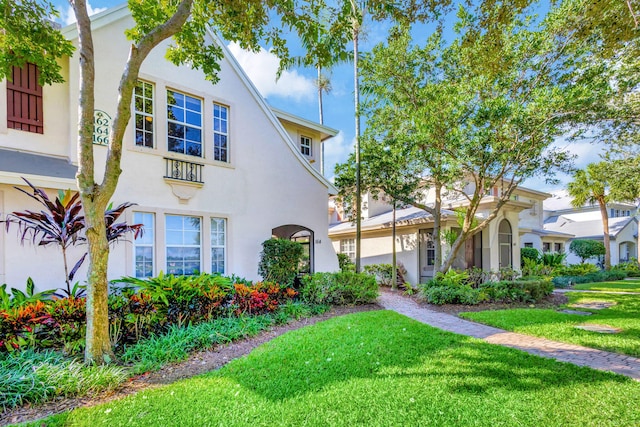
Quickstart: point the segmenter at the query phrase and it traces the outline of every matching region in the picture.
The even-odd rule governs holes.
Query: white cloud
[[[76,18],[71,6],[68,6],[67,9],[61,12],[61,19],[65,25],[70,25],[76,22]],[[99,13],[107,9],[106,7],[102,8],[96,7],[98,8],[93,8],[88,2],[86,6],[87,10],[89,16]]]
[[[244,50],[236,43],[230,43],[228,47],[245,72],[259,91],[264,97],[275,96],[292,99],[297,102],[313,100],[315,96],[315,88],[313,79],[301,75],[296,71],[284,71],[278,81],[276,81],[276,75],[279,65],[279,60],[276,55],[263,49],[256,53]]]
[[[345,141],[344,133],[341,130],[336,136],[324,142],[325,176],[329,177],[333,182],[334,170],[336,164],[345,162],[350,154],[354,151],[355,139],[349,141]]]

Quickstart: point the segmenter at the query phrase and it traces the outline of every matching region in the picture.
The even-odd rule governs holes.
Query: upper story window
[[[300,146],[301,152],[303,155],[310,156],[312,155],[312,139],[308,137],[304,136],[300,136]]]
[[[214,103],[213,117],[214,155],[214,160],[225,162],[229,162],[228,149],[228,127],[229,111],[228,107]]]
[[[175,91],[167,90],[167,116],[168,138],[168,151],[180,153],[195,156],[202,157],[202,101],[191,96]]]
[[[135,131],[135,145],[154,148],[154,111],[153,102],[154,88],[152,84],[142,81],[138,81],[134,91],[134,109]]]
[[[35,64],[27,63],[22,67],[13,66],[10,77],[7,81],[7,128],[20,130],[43,134],[43,93],[42,86],[38,83],[39,75],[39,70]]]

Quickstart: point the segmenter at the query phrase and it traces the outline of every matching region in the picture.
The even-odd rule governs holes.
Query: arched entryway
[[[499,235],[499,268],[512,268],[513,263],[512,244],[513,243],[512,228],[508,220],[504,219],[500,222],[498,233]]]
[[[300,266],[300,273],[314,273],[314,236],[312,230],[300,225],[292,225],[290,224],[277,227],[272,230],[272,237],[286,239],[298,242],[303,246],[303,265]]]
[[[619,244],[619,262],[629,262],[633,258],[637,258],[636,246],[634,242],[630,241],[626,241]]]

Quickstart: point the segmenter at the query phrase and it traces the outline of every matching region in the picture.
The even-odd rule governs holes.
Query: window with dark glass
[[[134,111],[135,133],[135,145],[154,148],[154,109],[153,104],[154,88],[152,84],[144,81],[138,81],[134,90]]]
[[[168,138],[168,151],[202,157],[202,101],[191,96],[172,90],[167,90],[167,116]]]
[[[213,118],[214,153],[214,160],[225,162],[229,162],[228,149],[228,137],[229,131],[228,127],[229,113],[228,107],[214,103]]]
[[[312,155],[312,139],[308,137],[304,136],[301,136],[300,141],[300,146],[301,152],[303,155],[310,156]]]

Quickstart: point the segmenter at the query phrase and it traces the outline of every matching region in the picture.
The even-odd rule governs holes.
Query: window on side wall
[[[176,215],[166,215],[166,270],[168,274],[181,275],[191,275],[201,273],[201,218],[197,217]]]
[[[533,248],[533,243],[531,242],[525,242],[524,245],[525,248]]]
[[[306,156],[311,156],[312,154],[312,139],[308,137],[304,136],[300,136],[300,145],[301,153]]]
[[[143,231],[134,241],[134,265],[135,277],[141,278],[154,276],[154,258],[155,218],[153,213],[139,212],[134,212],[133,220],[135,224],[143,224]]]
[[[211,272],[214,273],[225,274],[226,254],[226,219],[222,218],[211,218]]]
[[[151,148],[154,148],[154,87],[150,82],[138,81],[134,90],[134,111],[135,133],[135,145]]]
[[[554,251],[558,253],[561,253],[562,251],[562,244],[560,243],[555,243],[554,246]]]
[[[347,255],[352,262],[355,262],[355,239],[342,239],[340,242],[340,253]]]
[[[42,134],[43,132],[43,89],[39,82],[39,69],[35,64],[27,63],[22,67],[13,66],[7,81],[7,128]]]
[[[202,101],[199,99],[186,94],[171,90],[167,90],[167,117],[168,139],[168,151],[200,157],[202,157]]]
[[[229,162],[229,108],[221,104],[214,103],[213,116],[213,133],[214,139],[213,143],[214,153],[214,160],[225,162]]]
[[[550,252],[551,250],[551,244],[547,242],[546,242],[544,243],[543,244],[543,252]]]

